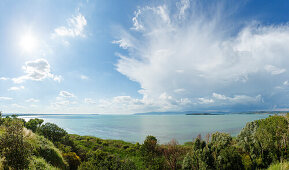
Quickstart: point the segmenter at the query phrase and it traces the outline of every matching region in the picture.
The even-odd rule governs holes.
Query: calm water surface
[[[173,138],[182,143],[190,141],[199,134],[205,136],[206,134],[218,131],[230,133],[231,135],[236,136],[245,125],[247,122],[268,117],[270,115],[260,114],[237,114],[215,115],[89,115],[46,115],[24,116],[21,117],[27,120],[31,118],[40,118],[45,120],[43,121],[54,123],[63,128],[70,134],[74,134],[94,136],[105,139],[118,139],[130,142],[138,142],[142,143],[147,135],[155,135],[160,143],[165,143],[169,141]]]

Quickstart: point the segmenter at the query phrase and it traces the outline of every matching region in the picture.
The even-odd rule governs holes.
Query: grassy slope
[[[85,159],[85,155],[81,155],[81,150],[88,152],[91,151],[101,150],[110,154],[113,155],[117,156],[122,159],[129,159],[136,163],[136,166],[140,168],[143,167],[143,161],[139,155],[139,150],[140,146],[138,143],[134,144],[120,140],[107,140],[89,136],[81,136],[73,134],[74,135],[69,135],[70,137],[74,142],[78,151],[79,156],[84,160]]]
[[[268,170],[288,170],[289,168],[289,162],[287,161],[288,162],[283,162],[270,165],[270,168],[269,166]]]
[[[56,169],[60,168],[62,169],[68,166],[67,165],[67,164],[63,158],[61,152],[54,146],[52,142],[45,138],[34,133],[30,130],[29,130],[25,128],[24,127],[23,134],[25,138],[31,146],[32,150],[32,155],[30,165],[29,164],[30,169],[40,169],[40,167],[44,167],[44,169]],[[2,163],[4,159],[2,157],[0,160],[0,169],[2,169]],[[4,128],[0,127],[0,138],[3,133],[3,129]]]

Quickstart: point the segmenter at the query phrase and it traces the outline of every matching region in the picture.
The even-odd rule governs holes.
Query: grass
[[[286,162],[276,163],[277,164],[273,164],[266,170],[288,170],[289,168],[289,163],[287,160]]]

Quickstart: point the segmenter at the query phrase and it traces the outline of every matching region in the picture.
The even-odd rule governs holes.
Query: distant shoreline
[[[48,115],[46,116],[53,115],[60,115],[64,116],[75,115],[98,115],[102,116],[104,115],[108,115],[112,116],[113,115],[117,116],[124,115],[124,116],[129,115],[143,116],[148,115],[209,115],[218,115],[237,114],[285,114],[289,112],[281,111],[257,111],[255,112],[214,112],[211,113],[207,112],[166,112],[153,112],[143,113],[125,114],[108,114],[84,113],[83,114],[79,113],[66,113],[68,114],[63,113],[59,114],[53,113],[30,113],[2,113],[2,116],[10,116],[14,115],[19,116],[38,116]]]
[[[209,113],[189,113],[184,115],[223,115],[225,114],[221,114]]]

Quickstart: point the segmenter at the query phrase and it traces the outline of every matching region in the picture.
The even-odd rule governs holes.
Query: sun
[[[20,44],[19,44],[21,48],[24,52],[33,52],[37,47],[38,41],[37,43],[37,38],[33,35],[30,33],[26,33],[28,34],[23,35],[20,40]]]

